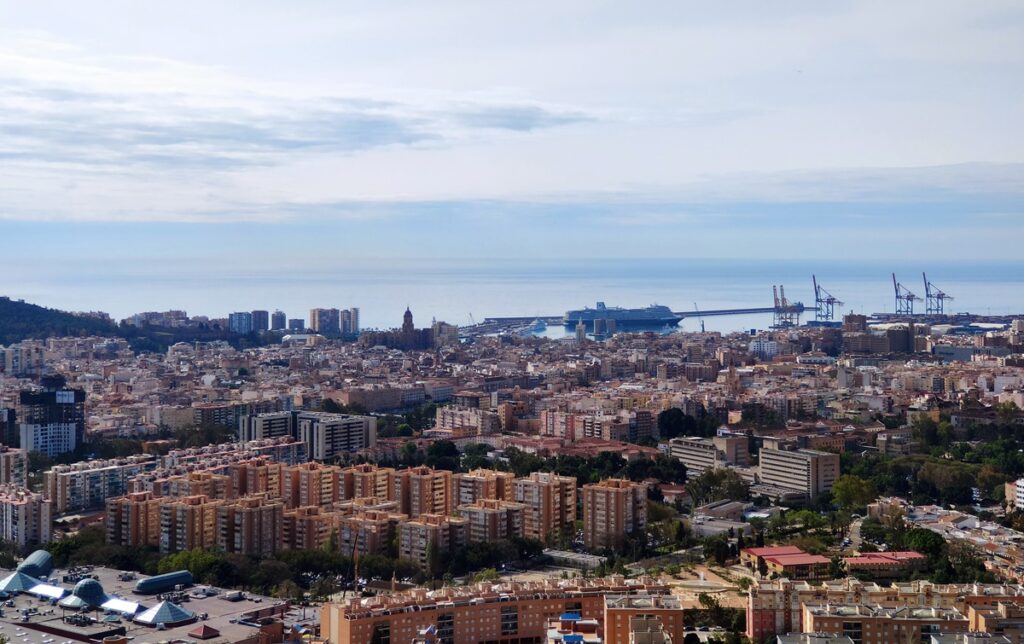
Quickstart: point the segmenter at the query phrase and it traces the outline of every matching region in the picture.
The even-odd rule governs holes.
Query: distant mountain
[[[8,345],[26,339],[43,339],[49,337],[89,335],[104,335],[111,336],[118,335],[118,328],[112,324],[99,319],[76,315],[63,311],[47,308],[0,296],[0,345]]]

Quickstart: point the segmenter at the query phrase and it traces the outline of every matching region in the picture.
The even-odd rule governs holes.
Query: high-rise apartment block
[[[27,486],[27,481],[29,466],[28,452],[25,450],[12,448],[4,446],[0,446],[0,485],[6,485]]]
[[[44,372],[45,366],[45,347],[41,342],[34,340],[26,340],[3,348],[3,363],[4,371],[8,376],[23,377],[38,376]]]
[[[458,514],[465,519],[467,524],[467,539],[469,543],[490,542],[523,536],[525,509],[525,504],[501,500],[482,499],[474,503],[458,507]]]
[[[342,470],[342,482],[343,498],[348,499],[374,497],[380,499],[395,500],[394,483],[395,469],[382,467],[366,463],[352,466]]]
[[[804,449],[794,450],[764,448],[759,451],[759,476],[761,484],[774,486],[786,490],[797,492],[812,498],[831,490],[833,483],[840,477],[840,456],[835,453]]]
[[[470,504],[483,499],[494,500],[511,500],[514,492],[514,476],[511,472],[483,469],[476,469],[466,473],[456,473],[453,477],[453,502],[455,506]]]
[[[646,528],[647,518],[646,486],[623,479],[609,479],[593,484],[584,485],[582,489],[583,499],[583,525],[585,546],[590,550],[618,547],[629,534]]]
[[[524,536],[547,543],[555,543],[566,537],[571,537],[576,524],[577,512],[577,480],[573,477],[567,477],[545,472],[533,472],[528,477],[514,480],[512,500],[522,503],[526,506],[524,517]]]
[[[270,317],[270,330],[275,331],[281,331],[287,329],[287,320],[286,315],[283,311],[275,310]]]
[[[51,503],[40,494],[32,492],[26,488],[14,485],[2,485],[0,489],[0,539],[23,548],[31,544],[47,544],[51,541],[52,518]]]
[[[240,334],[246,334],[250,333],[254,330],[253,323],[253,317],[251,312],[235,312],[228,315],[228,329],[232,332]]]
[[[17,422],[17,416],[15,408],[0,407],[0,441],[4,446],[12,448],[20,448],[20,429]]]
[[[294,437],[306,444],[309,456],[314,460],[329,461],[340,455],[376,445],[376,421],[375,417],[314,412],[284,411],[240,416],[238,423],[238,437],[241,442],[271,438]]]
[[[399,557],[419,564],[425,570],[435,574],[437,562],[434,558],[451,552],[467,543],[466,522],[464,518],[433,514],[425,514],[401,524],[398,529],[399,539]]]
[[[452,501],[452,472],[447,470],[437,470],[424,466],[394,471],[393,488],[399,512],[415,517],[425,514],[449,515],[454,507]]]
[[[53,511],[57,514],[103,508],[108,498],[121,496],[127,493],[129,481],[139,475],[156,469],[158,461],[154,456],[140,455],[116,459],[83,461],[69,465],[56,465],[44,473],[43,493],[45,497],[53,503]]]
[[[252,327],[252,331],[259,332],[269,331],[270,327],[270,315],[268,311],[264,310],[255,310],[251,312]]]
[[[41,379],[42,390],[20,392],[20,447],[30,452],[37,451],[51,457],[72,451],[85,440],[85,392],[80,389],[67,388],[65,379],[60,376],[49,376]]]

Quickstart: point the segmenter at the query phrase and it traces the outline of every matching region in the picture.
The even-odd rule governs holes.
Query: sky
[[[453,257],[531,259],[608,257],[811,258],[854,260],[1016,260],[1024,239],[1024,6],[1019,2],[573,2],[246,2],[106,0],[102,3],[0,1],[0,242],[0,293],[41,267],[223,267],[308,269],[369,259]]]

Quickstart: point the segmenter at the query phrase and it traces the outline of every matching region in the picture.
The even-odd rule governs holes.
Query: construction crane
[[[928,280],[926,274],[922,272],[926,296],[925,300],[926,304],[926,314],[944,315],[944,305],[945,301],[954,299],[953,297],[945,293]]]
[[[834,319],[834,310],[835,306],[842,306],[844,303],[832,295],[816,281],[816,276],[812,274],[812,279],[814,287],[816,309],[815,318],[818,321],[830,321]]]
[[[895,313],[898,315],[914,315],[914,301],[921,301],[921,299],[896,280],[895,272],[892,277],[895,293],[895,302],[896,306]]]
[[[700,311],[696,302],[694,302],[695,311],[696,311],[698,317],[701,317],[700,323],[701,325],[701,332],[704,333],[705,331],[705,323],[703,319],[700,314]]]

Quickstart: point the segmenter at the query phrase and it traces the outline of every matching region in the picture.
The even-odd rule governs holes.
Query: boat
[[[546,331],[547,326],[544,320],[537,318],[533,322],[526,326],[519,329],[518,332],[520,336],[527,337]]]
[[[606,306],[604,302],[597,302],[595,308],[585,307],[584,309],[567,311],[563,319],[564,326],[574,328],[581,322],[586,325],[588,332],[594,332],[594,322],[599,320],[613,323],[616,330],[630,329],[653,330],[660,330],[666,326],[675,327],[684,317],[673,312],[666,306],[653,304],[645,308],[633,309]]]

